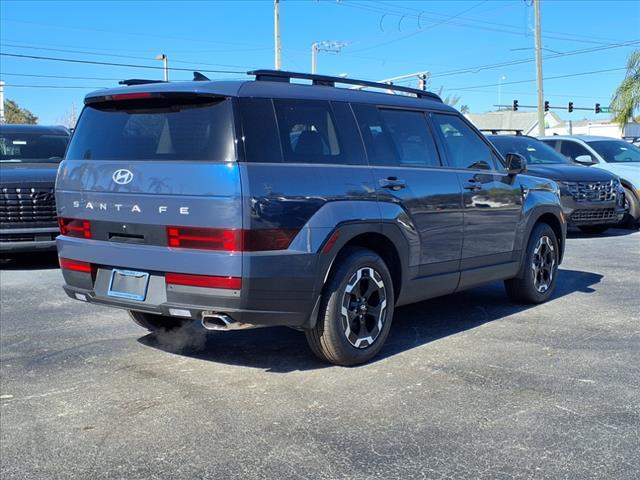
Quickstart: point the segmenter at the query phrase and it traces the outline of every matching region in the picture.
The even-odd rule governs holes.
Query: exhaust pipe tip
[[[227,315],[223,314],[219,314],[203,314],[201,322],[203,327],[208,330],[229,330],[231,325],[234,323],[233,319]]]
[[[221,313],[203,313],[202,316],[201,323],[204,328],[208,330],[219,331],[224,331],[248,329],[257,327],[256,325],[237,322],[228,315]]]

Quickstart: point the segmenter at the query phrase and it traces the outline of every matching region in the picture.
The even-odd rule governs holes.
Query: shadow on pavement
[[[591,234],[583,232],[576,228],[571,227],[567,232],[567,238],[574,239],[588,238],[586,239],[594,238],[603,237],[601,238],[626,236],[638,232],[638,228],[610,228],[604,232],[599,234]]]
[[[258,368],[277,373],[325,368],[332,366],[316,359],[307,346],[303,333],[287,328],[269,328],[227,332],[207,332],[194,322],[176,336],[171,333],[162,335],[147,335],[137,340],[142,344],[171,353],[213,362]],[[371,363],[434,341],[531,308],[536,306],[511,304],[506,296],[502,283],[494,283],[489,285],[403,307],[397,307],[389,337],[381,352]],[[589,272],[561,269],[554,294],[550,301],[575,292],[590,293],[595,292],[594,287],[604,276]]]
[[[0,258],[0,270],[30,270],[53,269],[59,268],[57,256],[57,252],[51,252],[17,253],[10,256]]]

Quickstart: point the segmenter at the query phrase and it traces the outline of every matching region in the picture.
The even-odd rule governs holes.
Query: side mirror
[[[575,158],[574,161],[581,164],[586,165],[592,165],[596,163],[591,156],[592,155],[580,155]]]
[[[508,153],[505,158],[507,171],[509,175],[516,175],[525,172],[527,168],[527,162],[525,158],[521,155],[516,153]]]

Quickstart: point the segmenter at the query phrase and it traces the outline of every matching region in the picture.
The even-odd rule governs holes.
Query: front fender
[[[562,209],[559,188],[556,182],[538,177],[523,175],[519,179],[523,193],[523,204],[521,220],[516,237],[516,249],[521,250],[521,266],[519,276],[523,274],[524,260],[526,256],[527,246],[532,230],[539,221],[543,220],[550,224],[556,233],[559,245],[559,262],[561,262],[564,254],[567,226]]]

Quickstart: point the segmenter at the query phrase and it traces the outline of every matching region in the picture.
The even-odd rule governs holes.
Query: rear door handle
[[[385,179],[380,179],[379,183],[382,188],[390,189],[395,191],[406,188],[406,184],[405,180],[394,177],[389,177]]]

